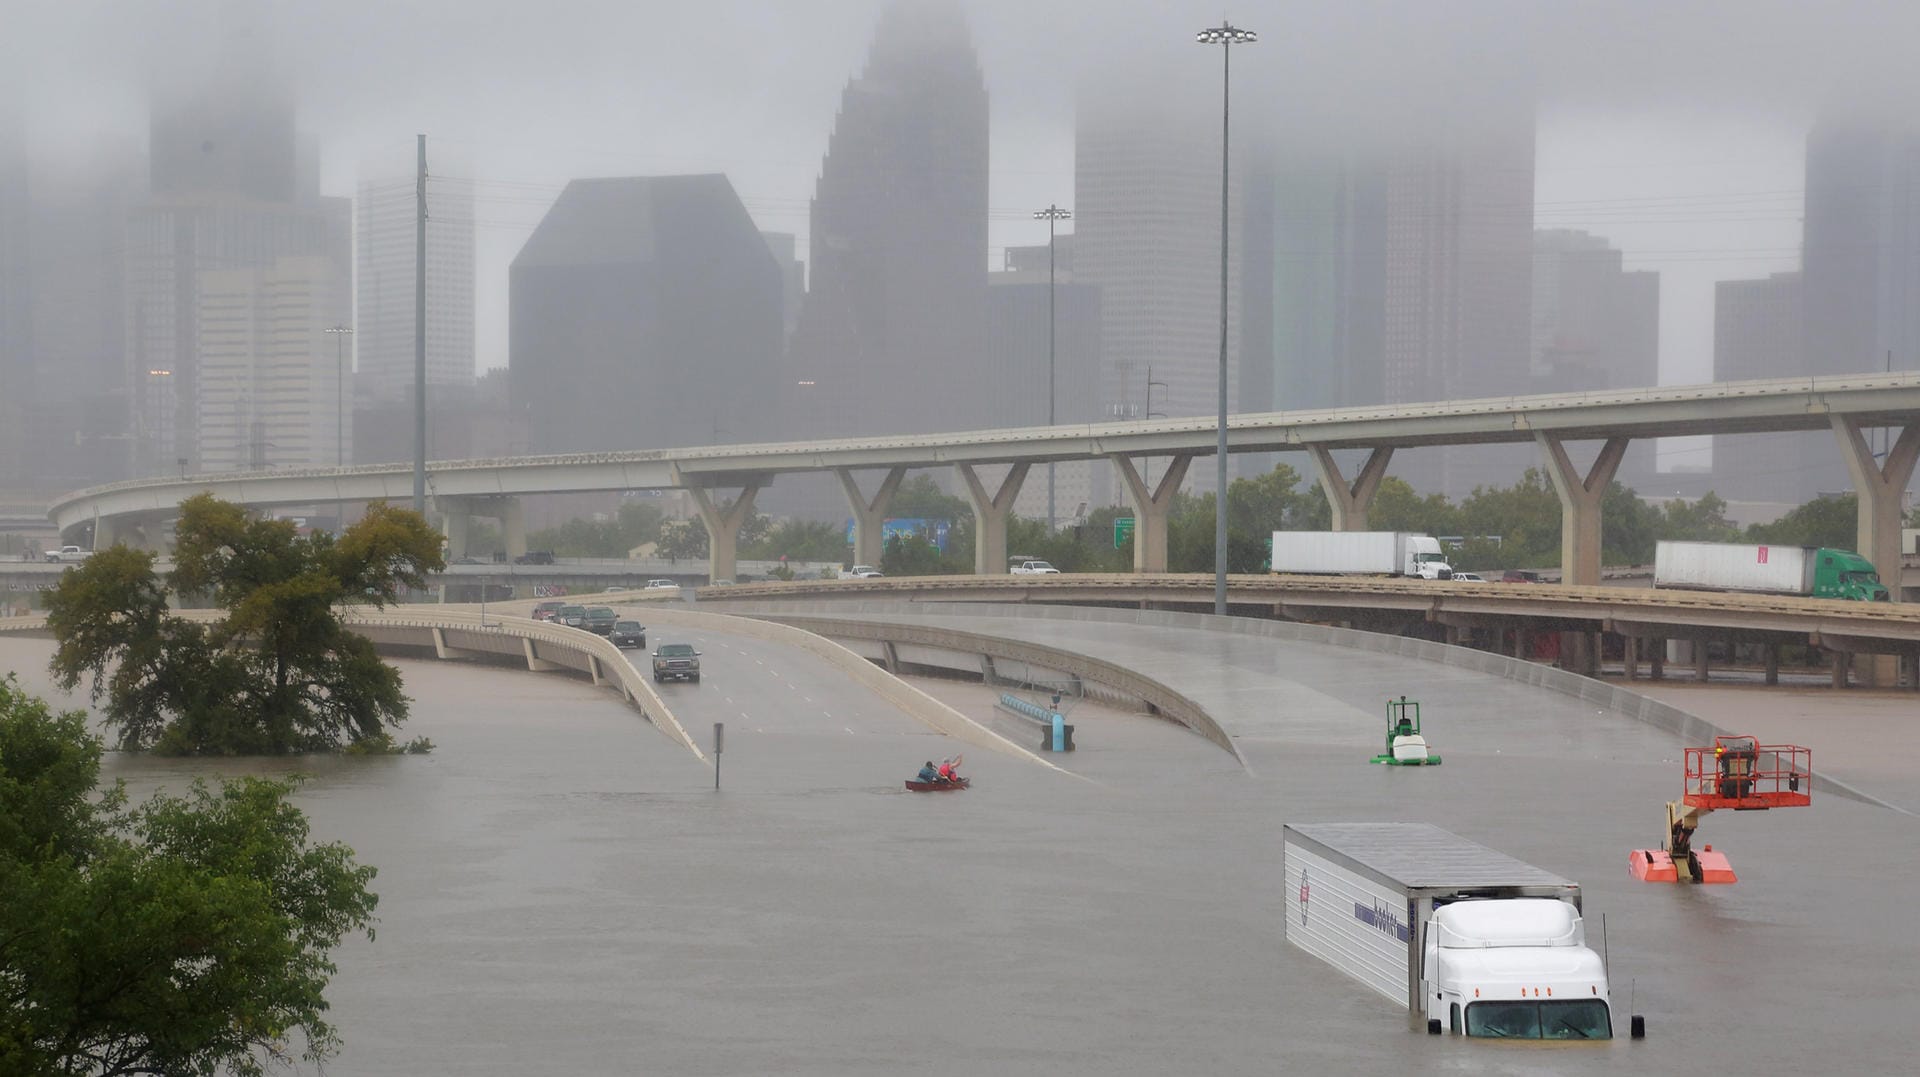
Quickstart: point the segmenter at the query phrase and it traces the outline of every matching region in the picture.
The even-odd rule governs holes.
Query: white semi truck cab
[[[1288,824],[1283,830],[1287,941],[1404,1008],[1410,1024],[1433,1033],[1508,1039],[1607,1040],[1615,1034],[1607,972],[1602,958],[1586,945],[1578,884],[1427,824],[1391,823]],[[1636,1016],[1629,1025],[1635,1039],[1644,1033],[1644,1022]]]

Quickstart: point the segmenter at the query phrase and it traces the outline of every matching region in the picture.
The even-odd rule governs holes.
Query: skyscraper
[[[1054,277],[1050,286],[1046,245],[1007,248],[1004,258],[1006,270],[988,275],[988,340],[977,369],[983,386],[993,391],[989,408],[1008,427],[1048,425],[1049,333],[1052,337],[1053,419],[1056,424],[1085,424],[1103,418],[1094,391],[1099,379],[1101,315],[1099,288],[1075,279],[1072,235],[1057,237]],[[1054,511],[1056,524],[1071,523],[1082,503],[1093,509],[1109,503],[1107,466],[1095,461],[1071,461],[1051,465],[1055,488]],[[1035,466],[1015,501],[1016,514],[1044,520],[1048,512],[1047,465]]]
[[[1542,229],[1534,232],[1532,304],[1531,392],[1548,393],[1644,387],[1658,384],[1658,274],[1651,271],[1623,271],[1623,255],[1601,237],[1571,229]]]
[[[336,264],[326,257],[281,258],[265,268],[201,271],[196,287],[200,377],[200,465],[206,471],[333,466],[340,455],[340,445],[351,436],[348,402],[338,390],[335,347],[325,332],[338,308]]]
[[[986,295],[988,123],[987,95],[962,12],[952,0],[895,0],[881,15],[865,70],[847,85],[821,168],[811,212],[809,288],[791,344],[790,382],[799,435],[813,437],[987,427],[995,423],[974,365],[982,345]]]
[[[1808,371],[1804,345],[1805,280],[1800,272],[1787,272],[1761,279],[1717,282],[1715,300],[1714,381],[1804,376]],[[1838,462],[1838,451],[1830,432],[1720,435],[1713,439],[1713,489],[1727,499],[1795,503],[1809,499]]]
[[[658,448],[764,440],[774,414],[782,330],[783,282],[780,267],[725,176],[697,175],[579,180],[570,182],[516,257],[510,271],[510,359],[512,406],[528,423],[530,450],[537,453]]]
[[[1100,288],[1102,367],[1098,399],[1104,415],[1144,415],[1151,365],[1155,410],[1171,416],[1211,415],[1217,410],[1220,316],[1220,128],[1202,118],[1218,116],[1218,103],[1193,86],[1140,85],[1118,72],[1083,87],[1077,103],[1075,199],[1075,279]],[[1228,409],[1240,408],[1240,243],[1229,246]],[[1211,489],[1213,470],[1196,468],[1189,478],[1190,489]],[[1239,232],[1243,200],[1229,200],[1233,233]]]
[[[1920,367],[1920,125],[1912,121],[1882,122],[1830,117],[1817,124],[1807,139],[1803,256],[1807,374],[1831,374]]]
[[[415,381],[415,308],[417,200],[414,147],[409,143],[404,154],[363,164],[355,209],[356,309],[352,349],[357,358],[355,384],[364,401],[377,407],[409,402]],[[428,186],[426,376],[429,392],[445,387],[470,388],[475,380],[475,189],[467,179],[430,177]],[[437,170],[452,175],[455,169],[436,165]]]

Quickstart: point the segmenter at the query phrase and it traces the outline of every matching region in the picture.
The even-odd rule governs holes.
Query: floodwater
[[[908,795],[899,780],[958,749],[785,647],[719,635],[690,637],[706,651],[703,683],[662,687],[689,730],[706,742],[713,721],[728,723],[721,780],[607,693],[575,680],[427,662],[402,663],[416,709],[405,731],[437,742],[430,757],[314,760],[302,801],[320,838],[345,841],[379,870],[379,937],[345,945],[329,995],[346,1047],[328,1071],[339,1075],[716,1074],[1045,1073],[1049,1074],[1298,1073],[1909,1072],[1919,946],[1909,916],[1920,900],[1914,817],[1818,793],[1813,808],[1710,817],[1698,838],[1728,851],[1743,880],[1732,887],[1650,887],[1626,876],[1627,849],[1658,843],[1663,803],[1678,792],[1680,744],[1635,722],[1569,699],[1461,671],[1333,648],[1158,633],[1150,647],[1182,653],[1187,677],[1213,679],[1248,764],[1167,722],[1090,708],[1078,715],[1073,777],[969,748],[970,791]],[[1582,882],[1595,946],[1605,916],[1618,1007],[1648,1014],[1648,1040],[1548,1046],[1468,1042],[1409,1031],[1402,1012],[1282,941],[1280,827],[1287,820],[1428,820]],[[1422,700],[1441,768],[1368,767],[1384,721],[1376,701],[1404,692]],[[144,789],[223,769],[206,763],[115,757],[109,771]],[[0,664],[43,689],[44,641],[0,640]],[[978,714],[986,694],[937,684],[933,689]]]

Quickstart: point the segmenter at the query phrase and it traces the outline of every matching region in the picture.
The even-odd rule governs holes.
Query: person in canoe
[[[937,770],[937,776],[938,780],[950,783],[959,783],[962,779],[956,770],[963,757],[957,756],[943,762]]]
[[[942,780],[940,772],[929,759],[916,775],[915,780],[922,783],[934,783]]]

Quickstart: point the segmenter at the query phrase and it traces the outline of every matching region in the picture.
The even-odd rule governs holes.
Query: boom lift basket
[[[1753,810],[1810,805],[1812,778],[1809,748],[1789,745],[1760,745],[1750,736],[1719,736],[1712,747],[1694,747],[1685,749],[1685,780],[1683,802],[1690,807],[1707,809]]]

